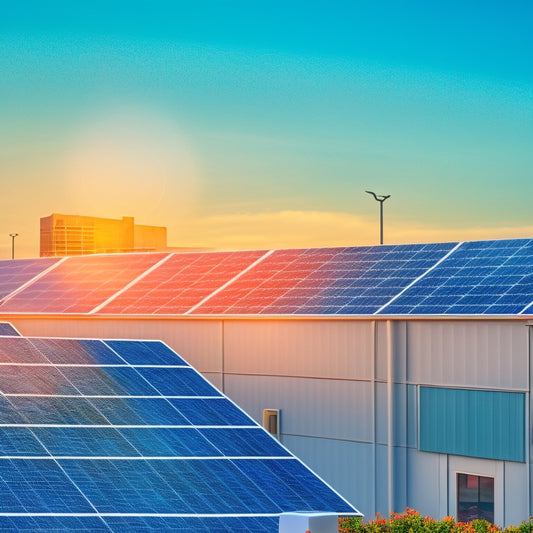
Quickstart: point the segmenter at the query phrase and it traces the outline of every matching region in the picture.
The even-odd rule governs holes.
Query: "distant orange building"
[[[159,251],[167,251],[167,228],[163,227],[134,224],[134,217],[124,217],[120,220],[87,216],[55,214],[40,219],[40,257],[61,256],[73,256],[100,253],[117,253]]]

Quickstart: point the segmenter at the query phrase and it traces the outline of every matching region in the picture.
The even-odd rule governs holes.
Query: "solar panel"
[[[358,247],[354,248],[332,248],[276,251],[222,291],[195,309],[194,314],[372,314],[440,260],[454,248],[454,243],[438,244]]]
[[[380,311],[380,314],[451,315],[516,315],[521,313],[532,300],[533,290],[533,240],[518,239],[508,240],[469,242],[463,243],[434,269],[429,272]]]
[[[1,300],[52,266],[61,260],[58,258],[43,258],[39,259],[21,259],[0,261],[0,300]]]
[[[0,322],[0,336],[20,336],[19,332],[12,326],[12,324],[5,322]]]
[[[169,254],[149,253],[151,254],[119,254],[70,257],[60,263],[53,269],[4,302],[0,306],[0,312],[49,313],[87,313],[127,286],[131,282]]]
[[[119,295],[101,309],[99,313],[138,314],[182,314],[186,312],[240,273],[264,255],[265,251],[250,251],[246,252],[221,252],[189,253],[173,254],[170,258],[147,275],[133,286]]]
[[[152,341],[113,341],[10,337],[0,337],[0,530],[7,531],[26,528],[35,531],[75,529],[86,531],[115,531],[151,529],[179,531],[232,531],[277,532],[279,513],[298,510],[330,511],[340,514],[359,514],[354,508],[310,471],[262,428],[163,343]]]

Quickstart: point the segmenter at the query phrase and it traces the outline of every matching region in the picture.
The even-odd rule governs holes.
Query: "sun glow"
[[[62,210],[69,213],[106,217],[134,216],[138,219],[146,219],[147,223],[162,224],[179,214],[189,213],[195,207],[199,186],[199,179],[196,160],[190,145],[174,124],[154,113],[136,109],[123,108],[95,117],[83,126],[73,141],[64,166],[68,205]]]

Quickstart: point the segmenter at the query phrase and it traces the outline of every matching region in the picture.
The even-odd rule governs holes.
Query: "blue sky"
[[[19,255],[38,256],[38,218],[57,212],[111,217],[134,216],[138,223],[168,226],[170,245],[239,248],[370,244],[378,241],[378,205],[364,190],[392,195],[385,205],[385,242],[412,242],[532,236],[533,158],[533,5],[530,1],[490,2],[252,2],[110,1],[72,2],[43,0],[39,2],[0,2],[0,176],[4,192],[0,200],[0,225],[7,237],[0,239],[0,258],[10,256],[10,231],[20,233],[17,243]]]

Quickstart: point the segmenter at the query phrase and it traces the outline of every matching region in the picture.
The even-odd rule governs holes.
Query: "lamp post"
[[[12,257],[10,258],[14,259],[14,243],[15,237],[19,235],[18,233],[12,233],[8,235],[11,237],[12,241]]]
[[[364,191],[367,193],[373,196],[380,204],[380,243],[382,246],[383,242],[383,202],[391,196],[389,195],[376,195],[374,192],[370,191]]]

